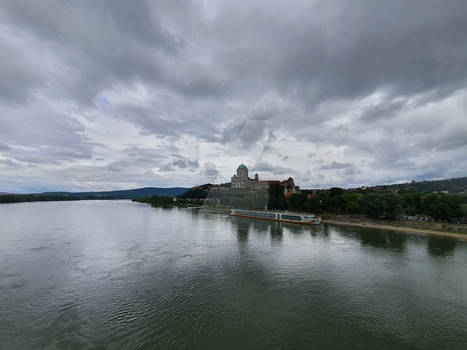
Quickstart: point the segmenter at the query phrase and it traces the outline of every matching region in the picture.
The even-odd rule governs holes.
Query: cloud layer
[[[467,43],[467,5],[465,1],[397,0],[378,2],[369,0],[283,1],[249,1],[223,2],[214,0],[160,1],[16,1],[0,0],[0,188],[0,192],[16,191],[112,189],[145,186],[189,186],[206,182],[227,182],[238,164],[245,163],[264,178],[293,177],[302,187],[346,186],[462,176],[467,175]]]

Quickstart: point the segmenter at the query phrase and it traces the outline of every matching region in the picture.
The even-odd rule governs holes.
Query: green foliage
[[[414,192],[441,191],[447,191],[450,193],[467,194],[467,177],[463,177],[461,178],[457,178],[441,180],[411,182],[409,183],[388,185],[382,186],[376,186],[385,190],[398,191],[402,191],[402,190]]]
[[[360,212],[360,205],[358,201],[350,200],[345,204],[345,212],[352,214],[356,214]]]
[[[48,192],[32,194],[0,194],[0,203],[30,202],[37,201],[56,201],[79,200],[91,200],[114,199],[130,199],[135,197],[142,198],[148,198],[152,196],[167,196],[171,197],[181,195],[189,189],[180,187],[172,188],[158,188],[149,187],[130,190],[110,191],[98,192]]]
[[[155,207],[161,207],[180,206],[184,207],[189,206],[196,206],[201,204],[202,202],[198,200],[185,200],[180,198],[163,196],[153,196],[149,198],[135,198],[131,200],[135,202],[147,203]]]
[[[284,194],[284,187],[277,183],[272,183],[267,190],[257,190],[231,189],[227,186],[215,186],[208,184],[194,188],[184,194],[178,198],[177,204],[173,203],[172,197],[152,197],[150,203],[157,206],[166,205],[193,205],[193,203],[205,204],[211,206],[231,207],[249,209],[255,209],[288,210],[317,213],[328,212],[339,214],[366,215],[378,219],[382,218],[392,219],[399,215],[418,216],[429,216],[436,220],[448,220],[467,215],[467,197],[438,193],[427,192],[423,193],[406,190],[397,191],[373,188],[365,188],[348,190],[336,187],[326,190],[306,190],[292,195],[286,198]]]
[[[289,198],[287,201],[287,205],[288,209],[295,210],[302,210],[307,209],[307,194],[305,193],[297,193]]]
[[[419,214],[423,212],[422,205],[422,196],[420,193],[410,192],[403,192],[399,194],[401,198],[403,210],[405,214],[411,216]]]
[[[381,218],[392,219],[399,215],[418,216],[429,216],[436,220],[451,220],[457,217],[465,216],[467,212],[467,198],[461,196],[437,193],[421,193],[406,191],[402,191],[398,193],[388,192],[380,192],[370,189],[345,190],[338,188],[333,188],[329,190],[316,191],[313,193],[310,191],[294,194],[290,197],[286,199],[286,208],[292,210],[317,213],[326,212],[330,212],[340,214],[363,214],[375,218]]]
[[[422,210],[428,215],[432,217],[436,220],[450,220],[458,216],[462,215],[461,205],[463,200],[457,196],[451,196],[443,194],[431,194],[427,194],[421,198]]]
[[[0,203],[11,203],[24,202],[47,201],[59,201],[76,200],[80,199],[70,195],[60,194],[5,194],[0,196]]]
[[[460,208],[461,216],[467,216],[467,203],[464,203],[460,205]]]
[[[334,198],[335,197],[342,195],[345,191],[344,189],[337,187],[333,187],[329,189],[329,193],[330,197]]]
[[[285,199],[284,192],[284,188],[285,187],[280,184],[276,183],[273,183],[269,185],[268,192],[268,203],[267,205],[268,209],[276,209],[281,210],[286,209],[287,204]]]
[[[393,194],[379,194],[374,193],[366,195],[362,198],[361,203],[361,209],[362,213],[374,218],[386,218],[390,219],[395,218],[396,215],[400,213],[400,204],[401,200],[397,195]]]
[[[181,195],[181,199],[182,198],[203,199],[207,197],[209,193],[212,186],[213,185],[208,184],[203,186],[193,188]]]

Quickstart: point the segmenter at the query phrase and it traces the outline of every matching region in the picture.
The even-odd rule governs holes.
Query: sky
[[[125,189],[149,186],[168,187],[228,182],[239,164],[244,163],[262,179],[285,179],[291,176],[302,188],[348,187],[467,176],[467,2],[463,0],[389,0],[385,1],[363,0],[244,0],[159,0],[155,1],[95,0],[0,0],[0,192],[76,191]]]

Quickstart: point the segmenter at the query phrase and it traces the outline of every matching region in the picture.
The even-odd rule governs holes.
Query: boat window
[[[282,219],[298,221],[301,221],[301,216],[292,215],[282,214],[281,217]]]

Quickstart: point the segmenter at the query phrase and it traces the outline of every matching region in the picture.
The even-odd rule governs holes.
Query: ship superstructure
[[[302,214],[283,212],[261,211],[248,210],[238,209],[231,209],[231,216],[237,216],[258,219],[286,222],[292,223],[311,224],[315,225],[320,224],[321,218],[313,214]]]

